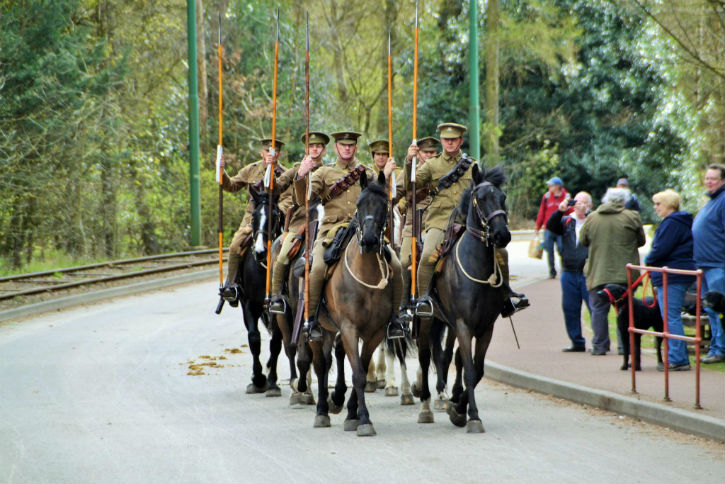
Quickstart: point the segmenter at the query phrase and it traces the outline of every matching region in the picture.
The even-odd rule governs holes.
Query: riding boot
[[[506,295],[501,312],[502,317],[508,317],[512,315],[516,312],[530,306],[529,300],[524,294],[514,292],[509,285],[509,278],[508,253],[506,249],[503,248],[495,250],[495,256],[501,272],[502,282],[502,287],[505,287]]]
[[[423,317],[430,317],[433,312],[433,305],[429,295],[430,289],[430,284],[434,274],[435,266],[421,263],[419,266],[417,275],[418,283],[418,287],[421,293],[416,303],[415,314]]]
[[[389,247],[390,262],[392,281],[392,299],[394,307],[399,311],[398,302],[405,296],[404,289],[404,283],[403,270],[400,262],[392,247]],[[394,310],[388,323],[387,330],[388,339],[403,338],[408,330],[408,320],[404,317],[399,317],[398,313]]]
[[[220,290],[220,296],[233,307],[237,307],[240,296],[240,289],[236,282],[236,278],[238,270],[242,257],[236,252],[230,251],[228,258],[227,279],[225,285]]]
[[[323,259],[325,248],[322,243],[322,239],[318,239],[313,246],[312,257],[312,264],[310,268],[309,287],[309,299],[310,319],[304,322],[302,331],[307,337],[310,342],[322,340],[322,333],[318,325],[317,316],[318,306],[321,298],[323,286],[325,281],[325,274],[327,267]]]
[[[387,334],[387,339],[395,339],[404,338],[407,331],[408,331],[407,324],[395,312],[393,312],[387,326],[386,332]]]
[[[285,278],[286,278],[289,265],[284,262],[281,256],[278,257],[273,269],[271,289],[272,296],[268,308],[271,313],[284,313],[286,305],[281,293]]]

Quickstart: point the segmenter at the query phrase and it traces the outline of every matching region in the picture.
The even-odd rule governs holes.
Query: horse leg
[[[263,393],[268,389],[268,384],[267,379],[262,370],[262,365],[260,361],[261,345],[261,336],[258,327],[258,320],[260,316],[259,312],[253,310],[250,302],[246,301],[243,304],[244,319],[247,326],[248,334],[248,340],[249,348],[252,354],[253,360],[253,367],[252,382],[246,387],[246,394]]]
[[[447,410],[449,403],[449,398],[445,391],[447,382],[448,369],[450,365],[450,359],[446,360],[445,355],[441,347],[441,342],[443,334],[446,328],[442,321],[436,320],[431,330],[431,342],[433,362],[436,368],[437,378],[436,385],[437,397],[434,403],[434,410],[441,411]],[[455,334],[449,328],[448,335]],[[455,336],[452,340],[455,341]]]
[[[383,389],[386,387],[387,369],[391,366],[386,363],[388,363],[388,353],[389,353],[386,342],[384,341],[376,348],[377,354],[375,370],[376,386],[377,389]]]
[[[427,329],[426,326],[426,320],[422,320],[418,341],[418,351],[421,374],[420,379],[420,398],[422,403],[422,407],[418,417],[418,423],[434,423],[434,418],[433,413],[430,408],[430,400],[431,396],[428,383],[428,373],[431,354],[428,334],[429,336],[431,320],[427,319]]]
[[[455,361],[456,375],[452,390],[451,402],[457,404],[461,400],[461,396],[463,392],[462,375],[463,361],[459,348],[455,353]]]
[[[345,369],[344,364],[346,355],[345,354],[345,349],[339,335],[337,335],[335,341],[334,348],[337,374],[336,379],[336,383],[333,391],[328,403],[331,413],[336,414],[340,413],[343,407],[345,399],[345,395],[347,388],[345,380]]]
[[[396,346],[396,355],[397,355],[401,370],[401,405],[412,405],[414,402],[413,394],[411,390],[411,386],[407,374],[407,367],[405,359],[407,346],[403,343],[400,347]]]
[[[487,349],[490,343],[493,331],[493,324],[492,324],[480,338],[476,338],[475,353],[473,364],[472,384],[469,387],[469,381],[467,377],[468,395],[469,399],[468,404],[468,412],[469,420],[467,424],[467,433],[482,433],[486,431],[480,419],[475,398],[475,388],[483,376],[484,372],[484,362]]]
[[[366,381],[364,391],[370,393],[374,392],[377,388],[375,373],[375,363],[372,359],[367,367]]]
[[[317,428],[326,427],[330,427],[330,419],[328,413],[329,409],[328,404],[328,393],[327,382],[328,368],[327,361],[331,347],[331,343],[328,343],[329,337],[329,333],[325,332],[322,342],[314,342],[310,343],[313,355],[313,363],[318,382],[318,400],[316,410],[316,415],[313,426]]]
[[[472,354],[471,350],[472,344],[472,336],[469,329],[463,320],[456,320],[456,330],[459,347],[458,351],[461,357],[464,371],[465,389],[457,403],[448,408],[449,419],[455,425],[461,427],[466,424],[466,408],[469,403],[470,395],[473,390],[473,382],[474,380]]]
[[[274,323],[272,330],[272,337],[270,343],[270,356],[266,366],[268,370],[267,375],[269,386],[269,388],[266,392],[266,397],[281,397],[281,390],[277,384],[278,375],[277,374],[277,367],[279,355],[282,349],[282,334],[277,325]]]
[[[357,365],[357,371],[354,371],[353,378],[357,390],[363,385],[364,379],[364,369],[372,357],[374,351],[384,336],[381,330],[373,340],[364,342],[362,346],[362,351],[359,360],[356,365],[353,362],[357,352],[353,355],[347,354],[354,357],[349,361],[353,369]],[[356,427],[358,436],[372,436],[376,435],[373,424],[369,417],[369,412],[366,405],[364,392],[357,392],[358,402],[357,420],[358,424]]]
[[[394,352],[398,351],[400,343],[393,342],[392,344],[394,345],[392,349],[388,346],[388,342],[384,341],[380,346],[382,348],[381,355],[385,358],[379,358],[382,362],[384,369],[384,374],[383,385],[385,389],[385,396],[396,396],[399,394],[397,384],[396,386],[395,371],[395,356]],[[381,383],[379,379],[377,383]]]
[[[353,388],[347,403],[347,415],[345,419],[344,426],[344,431],[355,431],[360,422],[359,417],[359,409],[360,399],[359,394],[364,396],[365,384],[365,369],[370,367],[370,359],[367,360],[365,366],[359,355],[358,344],[359,338],[356,330],[352,325],[348,330],[341,334],[341,341],[344,347],[345,353],[352,369],[352,378]]]

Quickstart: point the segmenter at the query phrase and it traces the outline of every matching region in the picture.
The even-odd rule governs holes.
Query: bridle
[[[360,220],[360,212],[356,211],[352,223],[356,223],[355,233],[359,247],[360,252],[362,253],[362,235],[363,222],[370,220],[374,220],[373,215],[368,215],[364,216],[362,220]],[[378,239],[380,243],[379,253],[382,254],[384,249],[384,245],[383,241],[384,239],[385,225],[384,223],[380,225],[380,230],[378,234]],[[385,219],[383,220],[387,220],[388,214],[388,206],[386,201]]]
[[[478,189],[487,186],[494,186],[491,182],[485,181],[475,186],[472,190],[472,204],[481,225],[481,230],[473,227],[466,227],[466,232],[487,246],[489,246],[491,242],[490,223],[492,219],[498,216],[503,216],[508,223],[506,210],[501,209],[495,210],[486,216],[483,212],[475,194]]]

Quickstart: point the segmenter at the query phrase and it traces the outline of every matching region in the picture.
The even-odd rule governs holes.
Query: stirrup
[[[315,342],[323,340],[322,334],[315,320],[308,320],[303,323],[303,327],[302,329],[303,335],[307,338],[308,342]]]
[[[278,295],[274,295],[271,299],[269,303],[268,308],[269,313],[274,314],[286,314],[287,310],[287,303],[285,298]]]
[[[239,287],[235,284],[231,284],[220,288],[220,295],[225,301],[229,302],[232,306],[236,306],[236,302],[239,300],[240,294]]]
[[[386,335],[387,339],[401,339],[405,337],[405,328],[400,321],[395,321],[391,320],[388,324],[386,330]]]
[[[432,300],[427,296],[419,298],[416,302],[415,309],[415,315],[421,317],[427,317],[425,318],[433,317],[434,311]]]

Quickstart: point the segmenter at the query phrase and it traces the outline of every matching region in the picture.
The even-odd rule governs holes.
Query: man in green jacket
[[[590,214],[581,229],[579,236],[580,243],[589,248],[589,256],[584,269],[589,297],[593,335],[591,355],[604,355],[611,349],[608,330],[608,314],[610,306],[608,299],[599,297],[598,292],[605,284],[616,284],[627,286],[627,263],[640,264],[638,248],[644,245],[646,241],[642,223],[638,212],[624,208],[629,192],[620,188],[609,188],[602,203],[594,213]],[[618,334],[618,346],[621,351],[621,335]]]

